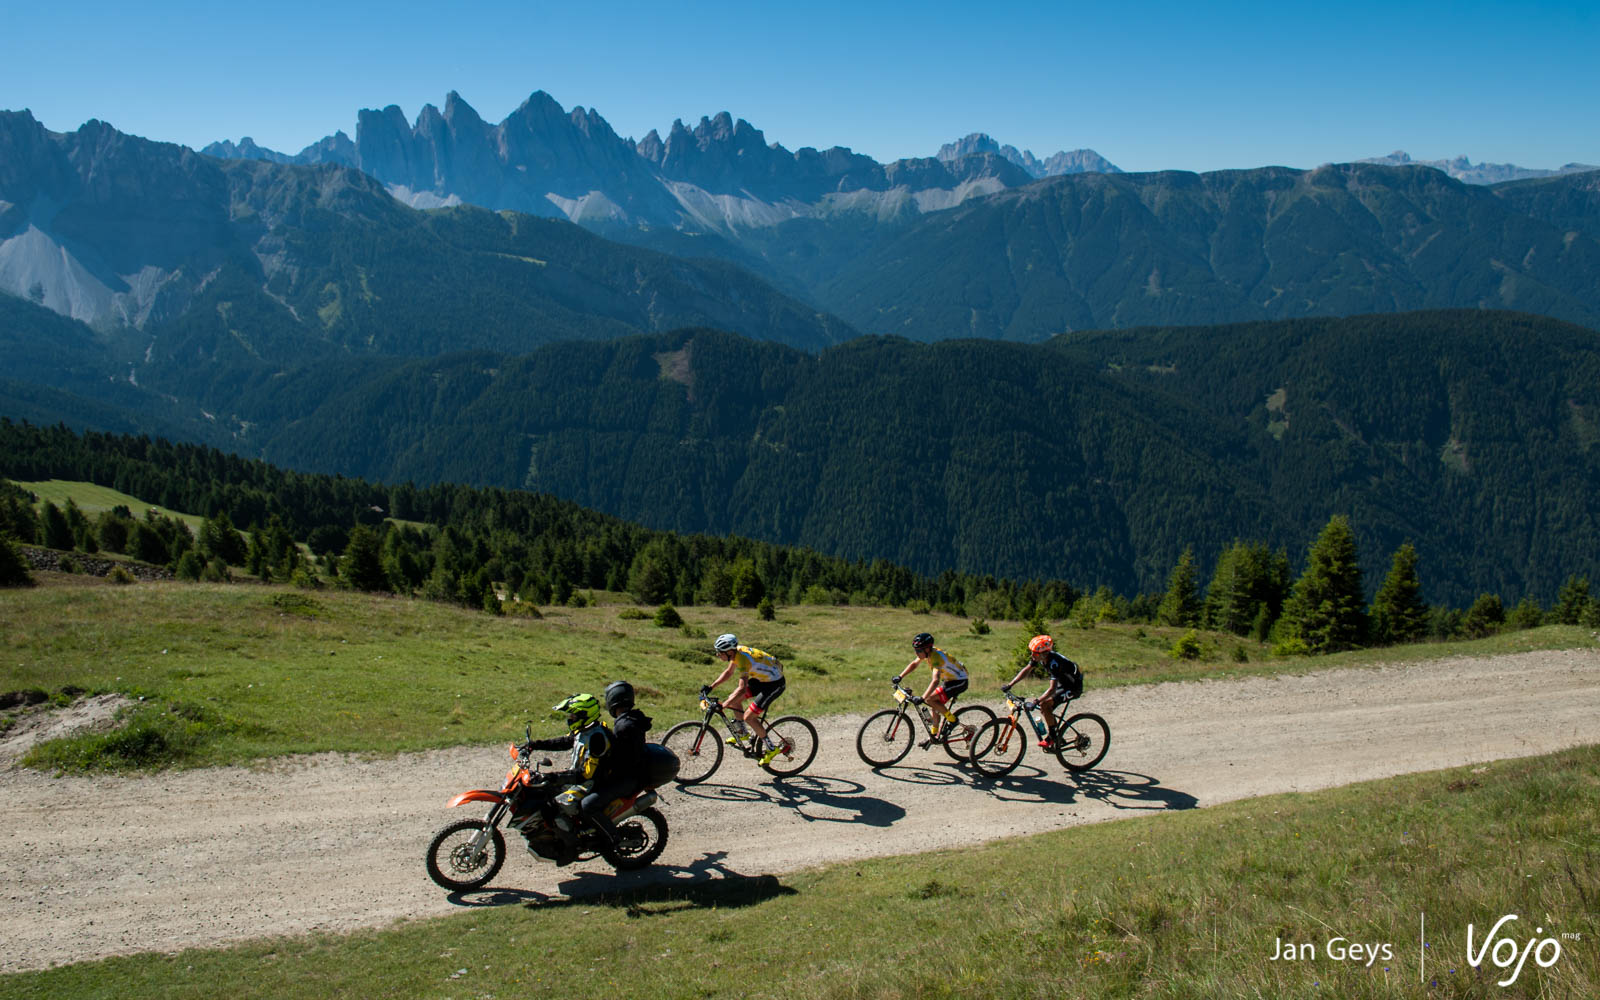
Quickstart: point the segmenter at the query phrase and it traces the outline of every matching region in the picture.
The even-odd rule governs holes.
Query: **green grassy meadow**
[[[116,958],[0,977],[0,995],[18,998],[197,998],[217,996],[273,998],[750,997],[1194,998],[1217,997],[1591,998],[1600,994],[1600,747],[1409,776],[1307,794],[1288,794],[905,857],[872,859],[778,876],[740,869],[736,858],[662,868],[624,882],[604,874],[565,898],[510,892],[480,894],[459,914],[356,933],[278,938],[230,948]],[[1481,944],[1487,927],[1510,912],[1520,919],[1495,940],[1551,939],[1560,952],[1546,968],[1528,960],[1511,986],[1496,986],[1511,970],[1466,962],[1469,923]],[[1295,961],[1274,960],[1281,940],[1316,949]],[[1349,960],[1350,942],[1372,948]]]
[[[13,481],[20,487],[37,495],[41,505],[47,501],[61,508],[70,499],[90,518],[119,506],[126,506],[137,519],[150,509],[183,522],[194,535],[198,533],[205,519],[201,516],[169,510],[158,505],[149,503],[114,489],[80,481],[48,480],[37,482]]]
[[[709,639],[658,627],[622,595],[597,594],[595,606],[541,608],[541,617],[512,613],[503,617],[422,600],[242,583],[145,582],[121,587],[86,576],[40,573],[41,586],[0,592],[0,690],[120,692],[146,701],[137,711],[180,727],[177,752],[131,758],[139,766],[230,763],[285,754],[320,751],[393,752],[502,740],[532,719],[538,729],[550,706],[572,691],[595,690],[623,676],[638,686],[642,702],[662,723],[694,711],[694,691],[719,673],[708,654]],[[776,620],[763,623],[752,609],[680,608],[687,625],[710,636],[727,630],[784,658],[791,678],[783,709],[810,715],[867,710],[887,703],[887,678],[910,661],[909,636],[926,629],[973,671],[978,697],[996,696],[1024,626],[996,622],[990,635],[973,635],[965,618],[885,608],[796,606],[779,608]],[[1090,690],[1134,683],[1306,671],[1459,654],[1486,655],[1523,649],[1593,644],[1585,628],[1548,627],[1483,640],[1276,660],[1260,645],[1229,636],[1208,643],[1213,658],[1180,662],[1165,655],[1180,629],[1103,624],[1091,629],[1060,626],[1057,644],[1084,666]],[[72,768],[78,760],[106,767],[123,757],[68,747],[34,752],[36,766]],[[1233,659],[1238,647],[1246,648],[1247,662]]]

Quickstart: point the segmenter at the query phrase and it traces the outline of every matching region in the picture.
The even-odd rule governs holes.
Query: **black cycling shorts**
[[[947,702],[953,701],[955,697],[967,690],[969,685],[969,678],[945,680],[938,689]]]
[[[758,712],[764,712],[777,697],[782,694],[786,686],[786,680],[782,678],[774,681],[766,681],[750,678],[745,681],[749,695],[749,702],[757,708]]]

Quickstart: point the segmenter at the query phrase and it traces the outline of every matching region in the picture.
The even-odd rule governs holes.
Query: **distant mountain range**
[[[359,111],[354,143],[340,131],[293,156],[261,148],[249,139],[206,146],[206,155],[302,164],[336,163],[361,169],[386,184],[397,198],[415,207],[428,208],[463,203],[568,219],[595,228],[671,227],[729,234],[794,218],[824,216],[842,211],[875,214],[938,210],[972,197],[1058,173],[1118,169],[1090,149],[1056,153],[1043,162],[977,133],[943,149],[938,157],[881,163],[843,147],[791,150],[767,142],[761,130],[723,111],[691,128],[676,120],[664,138],[654,130],[637,142],[619,137],[599,113],[576,106],[570,113],[540,90],[498,125],[489,125],[454,91],[446,97],[443,110],[426,104],[412,123],[398,106]]]
[[[217,158],[123,134],[97,121],[70,133],[51,133],[26,112],[0,112],[0,288],[123,336],[131,365],[188,357],[276,359],[336,350],[414,356],[450,349],[526,350],[543,343],[707,324],[812,350],[865,331],[929,340],[973,336],[1035,341],[1072,329],[1207,323],[1449,307],[1512,308],[1600,327],[1600,171],[1487,186],[1464,185],[1429,167],[1367,164],[1191,173],[1076,172],[1035,180],[987,137],[968,137],[940,158],[882,165],[844,150],[788,152],[726,116],[629,144],[589,111],[569,114],[538,94],[514,116],[491,129],[457,99],[410,127],[396,110],[363,113],[357,144],[337,135],[302,156],[331,159],[315,165]],[[389,197],[401,177],[451,204],[445,213],[416,212]],[[354,149],[379,176],[330,162]],[[562,224],[561,197],[596,235]],[[510,201],[543,216],[494,214]],[[671,225],[633,221],[653,212]],[[698,204],[707,226],[686,217]]]
[[[1416,165],[1438,169],[1465,183],[1488,185],[1508,181],[1529,179],[1592,171],[1600,168],[1594,165],[1570,163],[1554,169],[1528,168],[1510,164],[1480,163],[1474,164],[1464,155],[1445,160],[1415,160],[1404,151],[1396,151],[1386,156],[1363,159],[1359,162],[1398,166]]]

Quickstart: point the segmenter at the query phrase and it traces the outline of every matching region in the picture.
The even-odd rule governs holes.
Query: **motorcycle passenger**
[[[929,685],[922,697],[924,701],[938,709],[942,717],[935,725],[934,736],[942,732],[946,724],[954,724],[955,718],[949,707],[957,696],[968,689],[969,679],[963,664],[934,644],[934,636],[923,631],[913,637],[912,642],[916,656],[903,670],[892,679],[892,683],[897,684],[920,663],[927,664],[932,673]]]
[[[613,766],[612,756],[619,748],[618,737],[601,721],[601,702],[590,693],[574,695],[552,706],[552,712],[566,721],[569,735],[530,741],[526,746],[531,750],[571,750],[571,766],[569,770],[545,772],[548,783],[578,786],[562,794],[575,794],[578,787],[586,791],[579,804],[579,811],[609,842],[616,843],[616,829],[604,812],[604,807],[616,798],[616,793],[605,797],[609,790],[620,787],[626,775]],[[643,732],[636,729],[638,733],[632,774],[638,774],[637,753],[642,752]]]
[[[1079,665],[1054,650],[1052,638],[1048,635],[1038,635],[1029,642],[1030,660],[1002,690],[1007,692],[1024,677],[1036,668],[1042,670],[1050,679],[1049,688],[1037,699],[1048,726],[1047,737],[1039,742],[1039,747],[1047,749],[1053,747],[1057,739],[1057,721],[1053,710],[1060,698],[1070,699],[1080,697],[1083,689],[1083,676]]]
[[[759,649],[738,644],[736,634],[724,633],[714,641],[714,655],[728,665],[714,681],[702,689],[702,695],[708,694],[737,671],[739,679],[733,692],[724,703],[724,707],[734,712],[733,718],[737,720],[739,706],[748,698],[749,704],[744,708],[743,717],[755,736],[758,748],[766,748],[759,759],[761,764],[766,765],[781,752],[781,741],[771,738],[760,718],[786,687],[782,666],[776,657]],[[728,743],[737,742],[731,736]]]

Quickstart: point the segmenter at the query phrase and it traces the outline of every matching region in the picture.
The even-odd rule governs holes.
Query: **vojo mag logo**
[[[1519,916],[1515,913],[1502,915],[1489,929],[1480,942],[1475,943],[1475,925],[1469,923],[1467,930],[1467,962],[1472,968],[1483,968],[1486,957],[1493,966],[1510,973],[1507,977],[1498,981],[1497,986],[1506,987],[1515,984],[1530,956],[1538,967],[1550,968],[1560,959],[1562,952],[1561,942],[1554,937],[1537,937],[1545,933],[1545,927],[1536,927],[1533,935],[1520,945],[1514,936],[1518,928],[1509,926],[1519,920]],[[1576,941],[1576,935],[1562,935]]]

